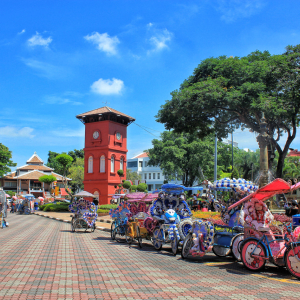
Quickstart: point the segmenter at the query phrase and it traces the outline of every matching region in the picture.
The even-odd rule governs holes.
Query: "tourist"
[[[98,209],[98,206],[99,202],[97,198],[94,198],[93,201],[94,205],[95,203],[96,209],[96,213]]]

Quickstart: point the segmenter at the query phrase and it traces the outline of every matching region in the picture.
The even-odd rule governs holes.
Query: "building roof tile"
[[[26,163],[28,164],[29,163],[43,163],[43,161],[36,153],[35,151],[34,153],[29,159]]]
[[[107,113],[112,113],[129,118],[130,120],[135,121],[135,119],[127,115],[109,107],[107,106],[105,106],[100,108],[77,115],[76,118],[80,119],[85,116],[92,115]]]
[[[53,170],[52,168],[42,165],[27,165],[23,166],[17,169],[22,170],[36,170],[49,171]]]
[[[147,153],[145,152],[142,153],[132,158],[142,158],[149,157]]]

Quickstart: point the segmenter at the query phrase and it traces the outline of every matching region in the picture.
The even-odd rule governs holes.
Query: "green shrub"
[[[109,210],[105,209],[99,209],[98,208],[97,213],[105,213],[109,214]]]
[[[147,190],[147,184],[145,183],[140,183],[137,187],[137,191],[142,192],[146,192]]]
[[[123,188],[128,189],[132,186],[131,185],[130,181],[124,181],[123,184]]]
[[[116,204],[106,204],[104,205],[100,205],[99,208],[101,209],[103,209],[106,210],[104,209],[108,210],[117,208],[119,206]]]
[[[135,192],[137,190],[137,186],[136,185],[132,185],[130,188],[130,191]]]
[[[51,203],[40,206],[44,208],[42,210],[46,212],[47,211],[59,212],[60,211],[69,211],[69,204],[64,202],[59,202],[55,204]]]

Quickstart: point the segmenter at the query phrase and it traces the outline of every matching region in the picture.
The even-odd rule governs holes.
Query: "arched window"
[[[93,173],[93,158],[91,155],[88,160],[88,173]]]
[[[123,170],[123,167],[124,161],[123,157],[121,157],[120,162],[120,169]]]
[[[96,198],[99,202],[99,193],[100,192],[96,191],[94,192],[94,196],[96,196],[95,200]]]
[[[115,171],[115,160],[114,156],[111,156],[111,172],[114,173]]]
[[[105,157],[103,154],[100,159],[100,173],[105,173]]]

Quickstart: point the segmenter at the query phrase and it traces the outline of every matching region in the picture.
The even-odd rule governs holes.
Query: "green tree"
[[[77,158],[72,164],[69,169],[68,172],[68,177],[73,179],[72,180],[70,183],[74,192],[76,192],[82,189],[83,189],[84,185],[83,186],[84,174],[84,159],[82,158]]]
[[[147,192],[147,184],[145,183],[140,183],[137,187],[137,191],[142,192]]]
[[[234,166],[233,171],[231,175],[231,179],[235,178],[236,179],[240,178],[239,171],[238,173],[237,167],[236,169]]]
[[[121,176],[122,177],[124,175],[124,171],[120,169],[117,171],[117,175],[118,174],[120,178],[120,182],[122,182]]]
[[[82,159],[84,159],[84,150],[82,149],[79,150],[75,149],[73,150],[68,152],[67,154],[72,157],[74,162],[79,158]]]
[[[214,139],[212,135],[202,140],[198,138],[195,134],[179,134],[172,131],[166,131],[161,134],[161,140],[156,139],[152,140],[153,148],[147,150],[150,159],[149,160],[148,165],[153,166],[160,166],[167,180],[176,179],[182,179],[183,185],[186,186],[192,186],[197,179],[204,180],[203,174],[205,174],[209,177],[213,176],[214,161],[212,155],[214,152]]]
[[[69,155],[65,153],[61,153],[63,154],[58,155],[55,159],[58,163],[62,169],[63,178],[62,181],[64,185],[66,191],[71,198],[71,203],[73,200],[73,196],[71,192],[69,191],[68,187],[67,172],[73,161],[73,158]]]
[[[260,133],[261,112],[265,113],[267,125],[267,132],[270,137],[269,149],[271,154],[269,163],[271,167],[275,149],[278,153],[278,158],[276,170],[276,176],[281,178],[285,158],[289,148],[296,135],[296,131],[299,124],[300,112],[300,81],[299,77],[300,45],[287,47],[286,52],[281,55],[270,55],[268,51],[263,52],[257,51],[252,53],[245,57],[231,57],[221,56],[217,58],[211,58],[203,60],[194,71],[193,75],[183,82],[180,89],[171,93],[172,99],[162,106],[157,116],[157,121],[165,124],[166,129],[173,129],[177,132],[183,132],[194,133],[201,137],[206,136],[215,131],[220,139],[225,137],[236,128],[247,128],[256,133]],[[283,147],[278,144],[283,133],[287,133],[287,138]]]
[[[59,153],[51,151],[49,151],[48,154],[47,166],[53,169],[54,172],[58,174],[62,174],[63,170],[63,167],[57,162],[56,158],[59,154]]]
[[[12,170],[8,167],[13,167],[17,165],[17,164],[12,161],[12,152],[9,150],[10,149],[1,143],[0,144],[0,178],[4,176],[7,173],[11,171]]]
[[[140,174],[139,174],[135,171],[130,170],[132,169],[127,169],[126,172],[126,178],[127,180],[131,180],[134,184],[135,180],[140,180],[142,179]]]
[[[57,181],[57,178],[55,176],[51,175],[44,175],[40,177],[39,180],[40,182],[44,183],[49,184],[50,190],[50,195],[51,193],[51,184],[55,181]],[[55,192],[52,196],[54,197],[55,200]]]
[[[124,181],[122,186],[124,187],[122,188],[129,189],[130,189],[131,185],[130,181]]]
[[[135,192],[137,190],[137,186],[135,185],[131,185],[130,187],[130,191],[133,192]]]

